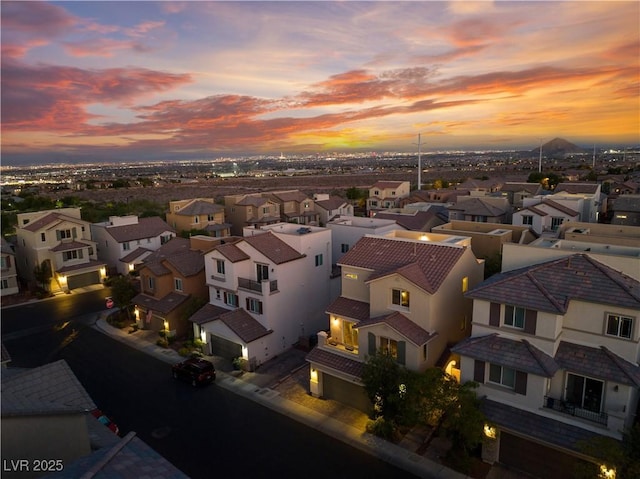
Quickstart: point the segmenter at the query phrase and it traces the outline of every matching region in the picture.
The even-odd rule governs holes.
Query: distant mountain
[[[558,158],[563,158],[567,155],[579,153],[587,153],[587,150],[576,145],[562,138],[556,138],[542,145],[542,151],[544,156]],[[539,154],[540,148],[536,148],[530,152],[532,153]]]

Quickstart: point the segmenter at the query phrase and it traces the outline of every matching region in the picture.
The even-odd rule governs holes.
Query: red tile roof
[[[77,224],[81,224],[86,223],[78,218],[71,217],[58,213],[48,213],[42,217],[25,225],[22,229],[29,231],[34,232],[39,230],[54,223],[59,223],[63,221],[67,221],[72,222]]]
[[[370,308],[369,303],[359,301],[346,298],[340,296],[327,308],[327,314],[333,314],[338,316],[357,320],[361,321],[369,318],[369,312]]]
[[[243,238],[245,239],[243,240],[264,255],[276,264],[280,264],[306,257],[304,255],[298,252],[269,231],[265,233]]]
[[[245,343],[249,343],[255,340],[272,333],[272,330],[268,330],[248,313],[247,311],[241,308],[221,314],[219,319],[228,327]]]
[[[240,261],[246,260],[250,259],[250,256],[239,248],[237,246],[235,243],[231,244],[227,243],[216,247],[215,250],[219,252],[227,259],[233,263]]]
[[[356,327],[358,330],[382,323],[386,324],[395,330],[403,336],[418,346],[422,346],[423,344],[427,343],[437,336],[437,333],[430,333],[409,319],[405,316],[398,312],[394,312],[389,315],[372,318],[358,323]]]
[[[305,357],[306,361],[320,365],[351,376],[359,380],[362,376],[364,365],[362,362],[337,354],[316,347]]]
[[[133,224],[118,226],[111,226],[106,228],[106,232],[114,238],[118,243],[156,237],[165,232],[176,232],[161,217],[147,217],[145,218],[139,218],[137,224]]]

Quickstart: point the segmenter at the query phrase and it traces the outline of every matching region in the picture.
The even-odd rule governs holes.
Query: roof
[[[93,479],[124,479],[130,477],[142,478],[151,477],[150,472],[152,470],[152,477],[156,479],[185,479],[189,478],[168,461],[135,435],[135,432],[129,432],[124,438],[120,438],[116,443],[110,446],[101,448],[91,454],[84,456],[69,464],[65,464],[64,471],[47,474],[47,479],[78,477],[86,477],[90,472]]]
[[[330,211],[338,209],[349,202],[341,197],[337,196],[332,196],[326,200],[315,200],[315,204],[325,210]]]
[[[193,200],[182,208],[174,212],[177,215],[188,215],[192,216],[208,214],[215,214],[224,211],[224,207],[211,202],[206,201],[202,200]]]
[[[69,273],[74,271],[85,270],[91,270],[95,271],[107,265],[105,262],[94,260],[90,260],[83,263],[73,265],[65,266],[56,270],[56,272],[61,273]]]
[[[542,442],[566,449],[581,452],[578,443],[602,436],[583,428],[559,421],[488,399],[483,397],[480,404],[481,410],[490,422],[497,425],[502,429],[535,439]]]
[[[22,228],[25,230],[33,232],[37,231],[53,223],[58,223],[63,221],[67,221],[72,222],[78,224],[87,223],[82,220],[58,213],[48,213],[36,220],[30,222]]]
[[[411,214],[401,213],[378,212],[374,217],[378,218],[394,220],[397,224],[408,230],[415,231],[423,231],[434,217],[438,217],[438,214],[446,210],[447,209],[441,206],[434,207],[430,207],[427,211],[417,211]]]
[[[2,378],[1,392],[2,396],[1,409],[2,416],[14,416],[48,414],[56,413],[60,414],[91,411],[97,407],[74,374],[64,359],[35,368],[24,370],[8,376],[3,373]]]
[[[3,254],[15,255],[15,251],[13,249],[11,245],[4,237],[5,236],[0,236],[0,252]]]
[[[274,332],[272,330],[268,330],[245,310],[241,308],[221,314],[218,318],[230,329],[245,343],[249,343]]]
[[[556,314],[566,314],[570,300],[577,300],[593,303],[614,305],[625,308],[640,309],[640,282],[599,262],[586,254],[573,255],[503,273],[494,275],[466,293],[467,297],[523,307],[529,309],[550,312]]]
[[[613,208],[614,212],[640,212],[640,195],[633,195],[629,194],[627,195],[621,195],[617,197],[614,203]]]
[[[394,189],[399,187],[406,182],[400,181],[378,181],[373,185],[369,188],[389,189],[390,188]]]
[[[451,348],[452,352],[468,357],[488,362],[544,377],[552,377],[560,367],[553,358],[525,340],[514,340],[498,336],[496,333],[490,335],[466,338]]]
[[[545,198],[544,201],[534,206],[539,206],[540,204],[544,204],[550,206],[555,209],[566,214],[571,216],[575,216],[579,215],[579,212],[563,205],[551,199]]]
[[[405,241],[382,237],[364,236],[339,260],[339,265],[356,267],[370,270],[374,272],[370,280],[391,274],[401,274],[421,288],[431,293],[436,292],[444,280],[465,252],[465,248],[432,243]]]
[[[141,247],[139,247],[134,250],[120,259],[121,262],[129,263],[137,259],[147,255],[151,254],[153,250]]]
[[[342,355],[323,350],[323,349],[316,347],[305,357],[306,361],[315,363],[353,377],[359,380],[362,376],[364,367],[364,363],[356,360],[348,358]]]
[[[596,183],[583,183],[561,182],[556,187],[554,193],[565,192],[572,194],[595,194],[600,185]]]
[[[549,214],[548,213],[535,207],[536,206],[529,206],[521,209],[520,212],[529,211],[539,216],[546,216]]]
[[[270,231],[268,232],[243,238],[245,242],[249,244],[275,264],[282,264],[291,261],[303,258],[306,256],[298,252],[275,235]]]
[[[151,310],[166,314],[174,310],[188,299],[190,295],[183,294],[175,292],[172,292],[159,299],[149,296],[143,293],[137,295],[132,299],[132,303],[139,305]]]
[[[488,201],[483,198],[474,197],[457,203],[449,208],[451,210],[461,211],[468,215],[499,216],[504,215],[508,209],[508,204],[503,205],[506,207],[500,207],[492,202]]]
[[[186,238],[174,237],[144,259],[143,265],[156,275],[159,276],[170,273],[172,271],[165,265],[169,264],[178,272],[185,277],[192,276],[199,273],[204,270],[204,255],[202,251],[191,249],[190,240]]]
[[[603,346],[599,347],[590,347],[567,342],[561,341],[555,356],[557,363],[564,369],[604,380],[612,381],[638,388],[640,385],[640,366],[627,361]]]
[[[204,229],[205,231],[212,232],[223,231],[232,227],[232,224],[228,223],[214,223],[212,224],[207,224]]]
[[[55,252],[75,250],[88,247],[89,245],[75,240],[69,241],[61,242],[49,251]]]
[[[268,193],[272,196],[283,202],[291,202],[289,201],[301,202],[310,200],[310,198],[299,190],[295,190],[291,191],[284,191],[274,192]]]
[[[393,312],[390,315],[367,319],[357,324],[357,329],[367,328],[368,327],[379,324],[386,324],[418,346],[421,346],[437,336],[437,333],[430,333],[409,319],[405,316],[398,312]]]
[[[329,314],[333,314],[341,317],[345,317],[361,321],[368,319],[370,307],[369,303],[359,301],[339,296],[333,303],[329,305],[326,311]]]
[[[228,309],[217,306],[208,303],[187,319],[196,324],[200,325],[217,320],[221,314],[223,314],[229,311]]]
[[[239,201],[235,203],[235,205],[246,206],[260,206],[270,201],[269,199],[259,196],[247,195]]]
[[[532,195],[536,193],[541,189],[541,185],[538,183],[509,182],[508,182],[505,182],[501,188],[501,192],[516,192],[525,191]]]
[[[167,231],[174,232],[174,229],[169,226],[161,217],[155,217],[139,218],[137,224],[130,224],[119,226],[109,226],[105,228],[106,232],[110,234],[118,243],[156,237]]]

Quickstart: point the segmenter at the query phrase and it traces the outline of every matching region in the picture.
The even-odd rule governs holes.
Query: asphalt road
[[[1,320],[3,341],[12,357],[12,367],[33,367],[60,359],[65,359],[98,406],[118,424],[122,435],[132,431],[191,478],[273,478],[277,477],[334,478],[405,478],[413,476],[380,460],[342,443],[216,385],[193,389],[189,384],[172,380],[167,364],[113,339],[92,328],[98,311],[103,309],[108,290],[65,296],[36,304],[2,310]],[[86,305],[79,309],[74,300]]]

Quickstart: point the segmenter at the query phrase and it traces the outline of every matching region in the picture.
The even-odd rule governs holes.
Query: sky
[[[249,155],[328,154],[335,152],[405,152],[420,151],[533,149],[557,136],[582,146],[640,145],[640,2],[588,1],[483,1],[470,2],[328,1],[275,2],[145,1],[1,2],[1,161],[3,165],[87,161],[140,161],[186,159],[211,159]]]

